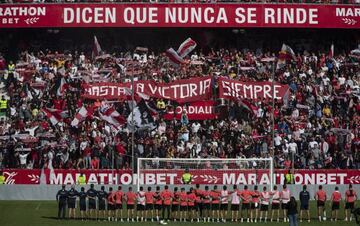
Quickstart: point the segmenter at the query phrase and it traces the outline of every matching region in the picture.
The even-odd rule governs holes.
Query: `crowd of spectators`
[[[131,131],[125,123],[121,129],[115,129],[99,118],[96,111],[76,128],[70,124],[79,108],[84,105],[98,107],[105,103],[114,106],[116,110],[126,118],[131,112],[128,101],[106,101],[83,99],[81,95],[83,82],[109,81],[114,82],[128,82],[133,75],[137,81],[152,79],[158,82],[166,82],[193,77],[210,76],[216,79],[221,76],[243,81],[271,81],[274,64],[260,60],[277,54],[273,52],[268,52],[234,49],[213,49],[206,52],[195,50],[188,58],[187,63],[179,68],[169,65],[167,57],[164,53],[155,54],[150,51],[140,54],[130,53],[104,54],[95,58],[80,52],[54,52],[47,50],[36,52],[22,52],[17,62],[7,61],[0,56],[0,67],[2,94],[0,105],[1,120],[0,125],[0,168],[45,168],[106,169],[110,168],[123,169],[131,168],[132,154]],[[324,169],[332,168],[349,169],[360,169],[360,134],[359,125],[360,101],[360,70],[358,59],[351,58],[348,53],[338,54],[333,58],[327,57],[327,53],[305,51],[297,54],[296,59],[275,74],[275,81],[289,85],[291,92],[286,101],[276,101],[274,111],[275,120],[274,149],[272,149],[272,101],[260,100],[253,102],[258,108],[256,115],[244,108],[236,102],[217,99],[217,84],[213,83],[214,97],[218,105],[216,108],[219,114],[217,120],[194,121],[173,119],[169,121],[163,119],[162,113],[177,104],[170,101],[158,99],[149,99],[149,104],[158,108],[159,114],[154,116],[155,130],[140,130],[135,133],[134,157],[169,158],[237,158],[274,156],[275,168]],[[41,109],[45,108],[61,110],[63,119],[55,126]],[[57,92],[63,76],[68,86],[64,94],[60,97]],[[127,61],[139,61],[136,70],[128,74]]]
[[[11,3],[9,4],[16,3],[150,3],[206,3],[285,3],[290,4],[294,3],[315,4],[360,4],[360,0],[2,0],[1,3]]]

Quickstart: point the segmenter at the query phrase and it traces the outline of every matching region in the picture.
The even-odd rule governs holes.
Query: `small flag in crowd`
[[[65,79],[65,78],[62,77],[60,80],[60,83],[57,90],[57,96],[63,96],[64,93],[67,87],[67,83]]]
[[[52,110],[47,108],[43,108],[42,110],[45,114],[46,116],[54,126],[59,123],[62,119],[62,118],[58,111],[52,111]]]
[[[171,48],[166,51],[167,58],[168,57],[170,61],[170,62],[176,65],[179,65],[185,63],[184,59],[178,55],[178,53],[172,48]]]
[[[185,57],[192,51],[196,48],[197,44],[195,41],[190,38],[188,38],[180,45],[177,51],[176,51],[172,48],[171,48],[166,51],[166,55],[170,58],[169,59],[173,64],[178,65],[185,63],[184,58]]]
[[[258,107],[257,106],[253,104],[249,101],[242,99],[243,100],[239,100],[239,105],[246,109],[254,115],[256,116],[258,111]]]
[[[113,106],[106,105],[102,105],[100,108],[99,113],[100,118],[105,121],[114,126],[118,128],[119,127],[124,124],[125,124],[126,120],[119,112],[117,112]]]
[[[357,61],[360,61],[360,44],[358,48],[351,51],[349,55],[350,57]]]
[[[132,120],[132,113],[130,113],[127,119],[127,122],[130,130],[133,130],[133,126],[134,127],[135,130],[142,130],[147,129],[152,130],[157,127],[154,123],[153,115],[157,112],[149,106],[146,102],[145,100],[141,100],[137,105],[132,112],[133,112],[134,116],[134,125],[133,125]]]
[[[79,127],[77,126],[87,118],[85,117],[87,117],[93,114],[93,112],[92,108],[87,108],[83,106],[82,106],[76,114],[75,113],[75,118],[72,120],[71,125],[71,126],[75,127]]]
[[[190,38],[189,38],[185,40],[179,47],[177,51],[178,55],[183,58],[186,56],[192,51],[196,48],[197,44],[195,41]]]
[[[293,52],[292,48],[285,44],[283,44],[281,50],[279,54],[277,65],[277,68],[278,70],[284,68],[286,65],[288,61],[295,60],[296,58],[294,51]]]
[[[94,43],[93,47],[92,56],[94,58],[97,56],[99,56],[102,50],[100,45],[96,36],[94,36]]]

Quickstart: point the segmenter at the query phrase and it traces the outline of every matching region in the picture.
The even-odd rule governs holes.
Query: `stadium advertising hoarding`
[[[271,27],[326,28],[348,28],[353,29],[360,28],[360,7],[349,5],[323,5],[301,4],[198,4],[110,4],[18,4],[14,5],[4,4],[0,5],[0,23],[1,27],[15,28],[22,27],[134,27],[243,27]]]
[[[131,170],[65,170],[57,169],[52,171],[48,170],[44,170],[42,175],[41,170],[15,169],[5,169],[3,173],[6,179],[6,184],[75,184],[81,172],[86,176],[87,184],[124,184],[122,185],[136,184],[137,180],[137,176],[133,176]],[[269,178],[268,171],[260,170],[189,170],[193,178],[191,183],[194,184],[249,184],[269,184]],[[360,184],[360,170],[344,170],[328,169],[326,170],[295,170],[295,184]],[[182,184],[181,177],[184,172],[183,170],[170,170],[159,169],[155,170],[142,170],[141,184],[152,185],[176,184],[178,185]],[[277,184],[281,184],[284,180],[285,170],[275,170],[275,179]]]

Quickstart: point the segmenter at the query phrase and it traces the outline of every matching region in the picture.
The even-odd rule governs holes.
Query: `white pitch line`
[[[38,211],[41,205],[41,203],[39,203],[35,209],[36,210]]]

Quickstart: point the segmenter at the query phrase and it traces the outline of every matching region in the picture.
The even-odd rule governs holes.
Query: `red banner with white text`
[[[233,28],[240,27],[318,28],[343,28],[356,29],[360,28],[360,10],[359,6],[353,5],[295,4],[248,4],[244,3],[236,4],[145,4],[141,3],[137,4],[113,4],[109,3],[103,4],[93,4],[89,3],[79,4],[62,4],[0,4],[0,26],[3,28],[15,28],[26,27],[30,28],[43,27],[229,27]]]
[[[171,120],[175,118],[180,121],[182,113],[185,112],[189,120],[208,120],[215,119],[217,115],[216,116],[215,109],[215,101],[196,101],[198,102],[194,102],[184,105],[180,105],[175,108],[175,112],[173,108],[169,110],[163,115],[163,118],[167,120]]]
[[[211,96],[211,77],[199,77],[195,78],[178,80],[170,83],[157,83],[154,81],[139,81],[135,82],[135,93],[141,97],[147,96],[149,97],[167,99],[176,101],[180,103],[197,101],[209,99]],[[96,83],[92,84],[83,84],[84,91],[83,96],[84,98],[97,99],[125,99],[131,97],[131,83],[125,83],[123,84],[119,83]]]
[[[218,80],[219,86],[219,97],[226,99],[248,99],[255,100],[272,99],[273,94],[272,89],[272,82],[243,82],[235,80],[224,78],[223,77]],[[285,95],[289,88],[287,85],[283,85],[276,83],[274,85],[274,99],[282,99]]]
[[[85,175],[87,184],[119,184],[128,185],[137,183],[137,175],[132,175],[131,170],[66,170],[56,169],[52,171],[45,169],[42,175],[41,170],[15,169],[3,169],[6,184],[74,184],[82,172]],[[193,177],[191,184],[224,184],[228,185],[237,184],[269,184],[270,182],[268,171],[260,170],[211,170],[202,169],[198,170],[189,170]],[[328,170],[295,170],[294,178],[296,184],[360,184],[360,170],[344,170],[330,169]],[[182,184],[181,178],[184,170],[160,169],[154,170],[143,170],[140,177],[141,183],[147,185]],[[274,176],[276,184],[283,184],[286,170],[276,170]]]

